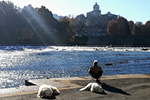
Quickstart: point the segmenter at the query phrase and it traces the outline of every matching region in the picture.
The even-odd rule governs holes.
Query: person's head
[[[95,60],[94,59],[93,66],[98,66],[98,62],[99,61]]]

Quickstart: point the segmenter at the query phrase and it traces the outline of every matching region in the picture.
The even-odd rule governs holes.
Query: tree
[[[17,33],[19,29],[20,31],[23,26],[24,28],[22,21],[23,23],[21,16],[19,12],[16,8],[13,3],[9,1],[5,2],[6,1],[1,1],[0,4],[0,30],[1,28],[0,32],[1,30],[0,35],[1,35],[0,39],[4,40],[2,41],[6,43],[6,42],[9,43],[15,43],[16,41],[16,31]]]
[[[143,23],[141,22],[136,22],[134,25],[133,31],[133,35],[137,36],[138,35],[142,35],[142,31]]]
[[[86,31],[85,30],[86,24],[85,26],[86,19],[84,15],[82,14],[80,15],[78,15],[73,21],[73,26],[74,32],[75,34],[73,35],[78,36],[82,36],[82,32]]]
[[[48,10],[45,6],[41,6],[43,7],[37,9],[37,13],[39,14],[42,19],[42,21],[43,19],[45,23],[49,25],[49,27],[53,27],[56,26],[57,22],[57,21],[53,16],[52,12]]]
[[[57,28],[58,21],[55,19],[54,18],[52,12],[47,9],[45,9],[47,8],[43,6],[40,8],[33,8],[32,5],[27,5],[29,6],[25,6],[21,13],[22,13],[22,14],[27,21],[28,25],[27,25],[28,27],[27,28],[32,30],[33,34],[33,37],[36,43],[37,42],[43,44],[50,44],[55,41],[56,35],[58,31]],[[26,27],[25,28],[26,30]]]
[[[73,28],[73,19],[72,19],[68,17],[64,17],[60,19],[59,22],[60,22],[59,27],[59,36],[63,38],[61,39],[66,42],[69,42],[74,40],[73,33],[74,33]]]
[[[129,36],[130,34],[130,32],[128,22],[125,18],[121,17],[118,18],[114,21],[112,21],[108,24],[107,29],[107,33],[108,31],[109,35],[116,36]]]
[[[107,27],[107,31],[109,35],[114,36],[119,36],[118,27],[118,26],[116,22],[117,21],[113,21],[109,22],[109,23]]]
[[[133,31],[134,23],[133,21],[129,21],[128,23],[130,31],[130,34],[133,35]]]
[[[31,30],[29,29],[24,29],[21,31],[21,35],[19,39],[20,40],[31,40],[33,38],[33,34]]]
[[[146,25],[143,25],[142,31],[142,35],[145,35],[143,36],[148,35],[150,36],[150,21],[148,21],[144,24]]]

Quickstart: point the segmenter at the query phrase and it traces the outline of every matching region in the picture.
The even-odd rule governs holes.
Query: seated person
[[[100,80],[99,80],[102,75],[103,71],[101,67],[99,66],[98,65],[98,61],[96,60],[94,60],[93,65],[94,66],[90,67],[89,71],[88,71],[91,76],[97,80],[95,81],[101,83]]]

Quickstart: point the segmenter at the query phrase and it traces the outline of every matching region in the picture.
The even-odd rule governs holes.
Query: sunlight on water
[[[93,64],[93,60],[97,59],[99,61],[99,65],[101,65],[104,71],[104,75],[125,74],[150,74],[150,48],[145,48],[148,50],[144,51],[143,52],[143,48],[133,48],[117,47],[119,48],[113,47],[87,47],[69,46],[71,47],[65,46],[13,46],[9,47],[5,46],[0,46],[0,79],[0,88],[16,87],[20,85],[23,85],[25,80],[30,79],[46,78],[57,77],[65,77],[84,76],[88,76],[87,72],[89,67]]]

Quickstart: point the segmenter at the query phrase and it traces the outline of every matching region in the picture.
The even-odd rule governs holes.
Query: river
[[[87,71],[88,71],[89,67],[92,66],[94,60],[98,60],[100,65],[104,71],[103,75],[129,74],[150,74],[150,48],[146,47],[145,48],[141,47],[90,47],[70,46],[0,46],[0,88],[4,88],[17,87],[21,85],[24,85],[25,80],[30,79],[48,78],[59,77],[68,77],[83,76],[87,76],[89,75]]]

